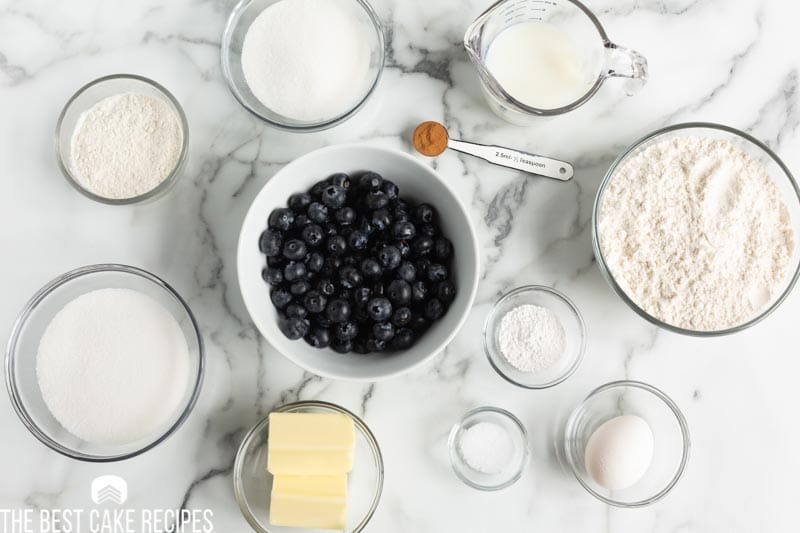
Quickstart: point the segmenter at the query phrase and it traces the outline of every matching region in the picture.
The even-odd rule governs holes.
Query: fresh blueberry
[[[393,325],[389,322],[381,322],[373,325],[372,332],[375,339],[382,341],[387,341],[391,340],[395,333]]]
[[[389,211],[385,209],[378,209],[372,212],[370,221],[372,226],[379,231],[382,231],[388,228],[391,222],[391,217]]]
[[[358,251],[363,250],[367,247],[368,243],[368,237],[362,230],[358,229],[351,232],[347,239],[349,246],[354,250]]]
[[[435,291],[436,296],[442,303],[447,304],[451,303],[455,299],[456,292],[454,284],[450,280],[446,280],[437,284]]]
[[[334,338],[331,342],[330,346],[335,352],[345,354],[353,351],[353,344],[351,340],[344,341]]]
[[[423,316],[419,315],[413,315],[410,324],[410,328],[417,333],[422,333],[428,328],[430,324],[427,319]]]
[[[435,240],[433,251],[433,257],[440,261],[446,261],[450,259],[453,255],[453,246],[450,240],[444,237],[440,237]]]
[[[334,213],[334,217],[339,224],[343,226],[350,225],[354,223],[357,217],[357,213],[353,208],[349,207],[343,207]]]
[[[275,256],[267,257],[266,262],[269,267],[278,268],[283,268],[287,262],[285,258],[281,255],[277,255]]]
[[[413,331],[407,328],[400,328],[395,334],[392,340],[391,345],[393,349],[400,350],[404,350],[410,348],[413,344],[415,340],[415,335]]]
[[[303,319],[307,317],[308,313],[305,307],[299,304],[293,303],[287,305],[284,311],[287,317],[298,318]]]
[[[427,276],[429,280],[434,283],[440,282],[445,280],[448,276],[448,271],[446,267],[438,263],[434,263],[430,265],[427,271]]]
[[[411,322],[412,317],[412,313],[409,307],[400,307],[394,311],[393,315],[391,320],[393,325],[398,328],[403,327],[407,325]]]
[[[315,247],[319,246],[322,242],[324,238],[324,233],[322,227],[317,224],[310,224],[302,228],[300,235],[303,240],[308,246]]]
[[[383,321],[389,318],[392,313],[392,306],[389,300],[383,297],[377,297],[370,300],[367,305],[367,311],[371,319],[377,322]]]
[[[429,320],[432,321],[438,320],[444,313],[444,308],[441,302],[436,298],[432,298],[426,302],[424,310],[425,317]]]
[[[307,271],[306,266],[303,262],[297,261],[290,261],[284,268],[283,275],[285,280],[291,282],[302,278],[306,275]]]
[[[365,345],[366,353],[378,353],[383,352],[387,350],[388,346],[386,342],[375,338],[371,338],[367,340]]]
[[[309,323],[304,319],[296,317],[287,317],[279,319],[279,328],[285,336],[291,340],[296,340],[301,338],[307,334],[309,329]]]
[[[321,203],[317,202],[312,202],[309,206],[307,211],[307,215],[310,220],[318,224],[322,224],[328,221],[328,208]]]
[[[361,177],[359,181],[359,185],[365,190],[374,192],[380,190],[383,182],[383,178],[378,174],[374,172],[365,172]]]
[[[310,194],[306,193],[297,193],[290,196],[288,200],[288,206],[294,211],[296,215],[303,213],[305,213],[308,207],[312,203],[312,198]]]
[[[431,205],[423,203],[417,206],[415,211],[416,219],[420,222],[424,224],[428,224],[432,223],[435,217],[435,213],[434,209]]]
[[[388,198],[383,192],[377,191],[379,192],[371,192],[364,196],[364,204],[368,209],[375,210],[380,209],[386,207],[389,202]]]
[[[347,321],[336,325],[333,330],[334,335],[337,339],[344,340],[352,340],[357,336],[359,331],[358,327],[355,323],[351,321]]]
[[[416,281],[412,286],[412,300],[415,302],[421,302],[426,300],[428,293],[428,289],[426,285],[423,281]]]
[[[409,283],[413,283],[416,279],[417,269],[411,262],[407,261],[403,261],[399,266],[396,271],[397,277]]]
[[[342,207],[346,200],[346,190],[336,185],[329,185],[323,189],[321,197],[323,204],[328,207],[334,209],[338,209]]]
[[[321,253],[313,252],[307,255],[306,262],[307,270],[315,273],[319,272],[323,267],[324,263],[324,259]]]
[[[400,252],[402,258],[405,258],[409,256],[411,252],[411,248],[407,241],[400,241],[395,244]]]
[[[323,267],[320,272],[323,276],[333,278],[338,274],[338,269],[342,266],[342,262],[341,258],[337,257],[329,257],[331,256],[325,258]]]
[[[320,313],[325,309],[327,302],[326,297],[318,291],[313,290],[306,293],[303,302],[303,304],[309,313]]]
[[[385,285],[381,280],[376,281],[369,287],[375,296],[383,296],[385,293]]]
[[[415,265],[417,269],[419,276],[425,278],[427,275],[428,270],[431,265],[431,260],[424,258],[416,261]]]
[[[380,277],[382,273],[382,269],[380,264],[376,260],[372,258],[365,258],[361,263],[360,267],[362,272],[365,277],[370,278],[376,278]]]
[[[362,218],[356,225],[356,229],[368,237],[372,235],[375,230],[375,228],[367,218]]]
[[[307,334],[304,338],[307,343],[313,347],[318,348],[324,348],[330,345],[330,334],[328,329],[324,328],[315,328]]]
[[[370,288],[366,287],[358,287],[353,293],[353,300],[356,306],[362,307],[366,306],[371,297],[372,292]]]
[[[389,200],[393,200],[397,198],[399,194],[399,189],[397,185],[393,182],[389,180],[384,180],[380,188],[382,192],[386,195]]]
[[[305,294],[309,291],[311,287],[309,282],[305,280],[299,280],[291,284],[289,289],[291,294],[294,296],[301,296]]]
[[[331,180],[326,179],[318,182],[313,185],[309,191],[312,196],[316,198],[320,198],[324,189],[333,182],[329,181]]]
[[[418,237],[412,241],[411,247],[413,252],[418,256],[424,256],[430,253],[431,249],[433,248],[434,242],[432,238],[424,235]]]
[[[268,223],[269,227],[283,231],[286,231],[290,229],[294,220],[294,214],[289,208],[277,208],[271,212],[268,218]]]
[[[295,216],[295,219],[293,224],[293,228],[297,229],[301,229],[307,225],[311,223],[311,221],[306,214],[300,214]]]
[[[327,279],[322,279],[318,282],[316,287],[320,294],[324,296],[332,296],[335,292],[336,288],[334,284],[331,280]]]
[[[330,182],[334,185],[338,186],[344,189],[349,189],[351,186],[351,179],[349,175],[345,173],[336,173],[329,178]]]
[[[306,256],[307,250],[305,243],[298,239],[292,239],[284,243],[283,252],[284,257],[292,261],[301,260]]]
[[[389,299],[394,305],[401,306],[406,304],[411,300],[412,294],[411,285],[406,281],[398,278],[390,283],[387,288],[387,294]]]
[[[267,267],[262,270],[262,278],[268,283],[272,285],[277,285],[283,282],[283,271],[279,268],[275,268]]]
[[[343,236],[339,235],[334,235],[329,237],[326,243],[326,251],[330,254],[334,256],[339,256],[345,253],[347,246],[346,240]]]
[[[347,289],[354,289],[360,286],[363,282],[363,276],[355,266],[347,265],[340,270],[340,282],[341,286]]]
[[[413,223],[406,221],[399,220],[395,222],[392,228],[392,236],[397,240],[408,240],[413,239],[416,234],[416,229]]]
[[[385,269],[392,270],[398,267],[402,260],[401,254],[397,247],[389,245],[391,246],[386,246],[379,251],[378,258],[381,264]]]
[[[291,302],[292,298],[289,292],[282,288],[273,288],[270,293],[270,298],[274,306],[279,309],[283,309]]]
[[[277,255],[281,252],[282,240],[282,235],[280,231],[273,229],[267,229],[260,235],[259,242],[259,250],[268,257],[272,257]]]
[[[328,301],[326,308],[326,315],[332,322],[337,323],[345,322],[350,317],[351,311],[349,303],[344,298],[336,298]]]

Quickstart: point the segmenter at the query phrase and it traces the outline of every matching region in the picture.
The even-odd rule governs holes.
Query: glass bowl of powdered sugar
[[[581,361],[585,350],[585,326],[580,313],[573,302],[557,290],[542,286],[523,286],[509,292],[500,298],[487,317],[484,328],[484,349],[490,363],[500,376],[515,385],[530,389],[545,389],[561,383],[574,373]]]
[[[153,448],[175,432],[189,416],[198,397],[203,377],[204,351],[198,326],[188,306],[173,288],[157,277],[143,270],[123,265],[103,264],[76,269],[53,280],[34,295],[20,314],[13,328],[6,353],[6,382],[13,406],[21,420],[36,438],[55,451],[72,458],[92,462],[106,462],[127,459]]]
[[[159,198],[169,190],[181,174],[186,160],[188,143],[188,123],[179,102],[162,86],[148,78],[127,74],[116,74],[97,79],[80,88],[67,102],[59,118],[56,129],[56,148],[58,164],[68,182],[84,195],[93,200],[109,205],[124,205],[135,204]]]

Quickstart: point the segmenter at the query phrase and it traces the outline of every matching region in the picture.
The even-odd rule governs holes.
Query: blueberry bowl
[[[256,197],[245,217],[239,237],[237,256],[237,270],[240,289],[246,307],[255,325],[272,346],[303,369],[324,377],[355,381],[370,382],[396,376],[420,366],[440,352],[453,338],[463,324],[473,303],[478,284],[479,266],[477,239],[465,206],[456,194],[436,172],[411,156],[397,151],[359,144],[329,146],[308,154],[290,163],[271,178]],[[289,340],[279,328],[279,315],[270,298],[270,287],[261,276],[267,261],[259,246],[261,235],[267,226],[268,218],[275,208],[284,207],[292,194],[306,191],[314,184],[336,173],[360,174],[373,171],[396,183],[401,197],[415,203],[429,203],[435,208],[442,232],[452,241],[453,255],[450,277],[456,288],[456,294],[446,313],[419,336],[410,348],[380,353],[339,353],[330,348],[314,348],[303,340]]]

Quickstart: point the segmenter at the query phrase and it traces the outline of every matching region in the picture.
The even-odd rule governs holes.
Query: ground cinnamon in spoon
[[[413,143],[417,151],[426,156],[438,156],[446,150],[448,145],[448,134],[444,125],[434,121],[428,121],[420,124],[415,130],[413,134]]]

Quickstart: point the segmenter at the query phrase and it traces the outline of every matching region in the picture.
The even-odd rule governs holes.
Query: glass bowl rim
[[[222,37],[220,49],[220,59],[223,76],[230,91],[239,104],[252,115],[277,129],[297,133],[307,133],[325,130],[343,123],[362,109],[376,90],[383,73],[386,61],[386,38],[383,24],[371,4],[366,0],[354,0],[365,12],[370,20],[378,38],[379,61],[376,74],[364,96],[353,106],[343,113],[326,120],[299,125],[290,124],[266,117],[253,108],[242,96],[231,72],[231,67],[227,58],[229,54],[233,35],[242,12],[256,0],[239,0],[232,10],[226,22]]]
[[[187,303],[174,288],[157,276],[143,269],[122,264],[109,263],[90,265],[74,269],[53,279],[36,292],[28,301],[15,320],[7,345],[5,359],[5,378],[7,390],[14,410],[26,428],[41,442],[53,451],[70,458],[91,463],[106,463],[127,460],[151,450],[163,442],[179,429],[192,412],[201,391],[205,370],[205,351],[201,332],[195,317]],[[53,291],[78,278],[99,273],[119,273],[133,275],[143,279],[160,288],[176,300],[189,318],[192,330],[198,343],[198,368],[189,400],[174,423],[159,437],[141,448],[127,453],[114,455],[93,455],[74,450],[55,441],[34,422],[22,400],[15,376],[15,367],[17,356],[17,346],[22,329],[30,316]]]
[[[102,76],[83,85],[69,98],[63,107],[56,124],[54,140],[58,167],[70,185],[86,197],[97,202],[108,205],[134,205],[158,198],[172,187],[179,177],[187,159],[189,142],[189,128],[188,121],[182,106],[173,94],[159,83],[151,79],[140,75],[124,73],[119,73]],[[179,158],[171,172],[164,180],[151,190],[135,197],[117,199],[104,197],[96,194],[83,187],[71,172],[60,147],[60,139],[64,120],[68,111],[77,99],[86,91],[103,83],[118,80],[131,80],[148,85],[164,96],[173,106],[177,113],[182,131],[182,141]]]
[[[572,300],[555,288],[542,285],[524,285],[506,292],[495,302],[485,320],[483,330],[483,344],[484,352],[492,368],[506,381],[516,386],[531,390],[544,390],[555,386],[563,382],[575,373],[584,358],[586,346],[586,329],[585,322],[579,310]],[[532,385],[518,382],[506,374],[497,364],[494,360],[489,340],[490,335],[489,326],[503,303],[520,294],[534,292],[543,292],[555,297],[563,302],[572,312],[578,322],[581,334],[580,344],[577,353],[572,362],[563,372],[554,379],[544,383]],[[503,357],[499,353],[497,357]]]
[[[306,408],[314,408],[325,409],[347,415],[351,418],[358,429],[365,438],[376,461],[377,479],[374,495],[369,509],[367,513],[354,529],[346,531],[349,533],[359,533],[368,525],[377,509],[382,495],[384,483],[384,462],[379,443],[366,423],[358,416],[349,410],[334,403],[318,400],[303,400],[282,405],[273,409],[254,424],[247,432],[243,438],[237,450],[234,461],[232,477],[235,498],[242,515],[254,531],[261,533],[271,533],[255,519],[250,511],[244,491],[241,486],[244,451],[249,447],[251,440],[268,426],[270,412],[291,412],[297,409]]]
[[[603,502],[614,507],[629,508],[645,507],[658,501],[668,494],[681,479],[688,463],[691,446],[691,441],[688,424],[682,412],[675,402],[665,393],[659,389],[642,381],[632,380],[620,380],[607,383],[594,389],[572,410],[565,425],[564,434],[564,454],[571,471],[579,483],[591,494]],[[683,445],[681,460],[675,474],[667,485],[658,492],[650,497],[632,502],[624,502],[607,497],[594,490],[586,481],[580,473],[580,466],[575,464],[573,460],[573,445],[575,425],[577,418],[584,410],[587,404],[604,392],[621,388],[632,388],[642,390],[653,395],[664,403],[673,414],[681,430]]]
[[[735,128],[711,122],[686,122],[660,128],[642,137],[630,145],[616,158],[607,171],[598,189],[594,202],[592,216],[592,245],[594,254],[603,277],[617,295],[638,315],[658,327],[671,332],[688,336],[708,338],[734,334],[754,326],[772,314],[788,297],[800,278],[800,262],[795,266],[795,270],[784,291],[767,308],[751,319],[739,325],[719,330],[707,331],[687,329],[669,324],[649,314],[637,304],[624,292],[615,279],[609,268],[599,242],[598,232],[601,206],[604,192],[614,176],[617,169],[626,158],[646,143],[666,134],[682,130],[703,129],[715,130],[741,138],[762,150],[781,170],[795,193],[798,204],[800,204],[800,188],[791,171],[779,156],[765,144],[751,135]]]
[[[463,414],[452,426],[448,436],[448,452],[451,468],[459,479],[469,487],[488,492],[497,491],[509,487],[519,480],[530,460],[529,437],[524,425],[517,416],[505,409],[493,406],[480,406],[472,409]],[[462,462],[458,457],[456,446],[456,436],[466,421],[475,416],[484,413],[492,413],[506,419],[519,430],[524,444],[522,461],[512,477],[497,485],[483,485],[475,482],[466,477],[455,465]]]

